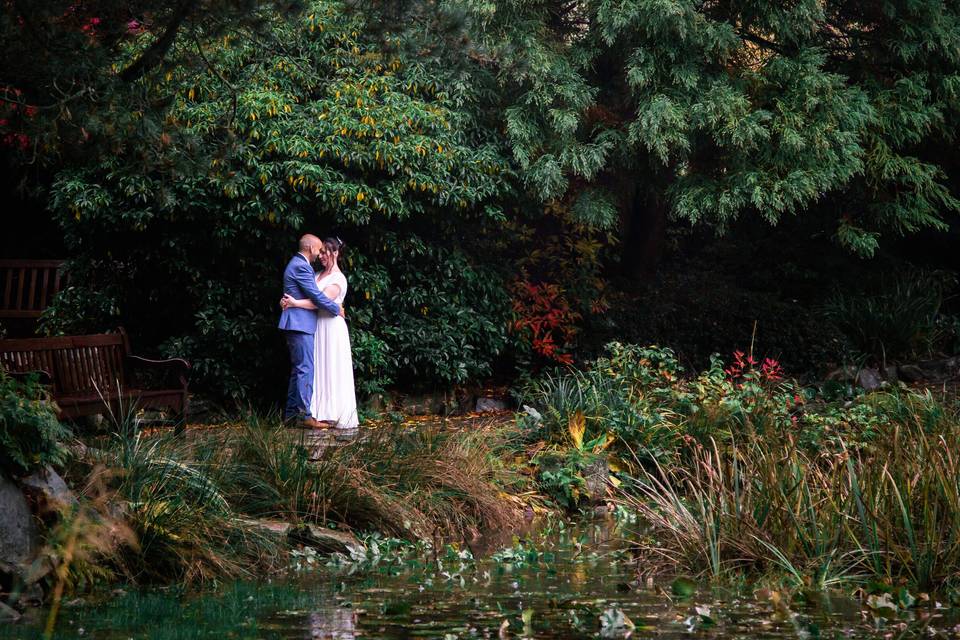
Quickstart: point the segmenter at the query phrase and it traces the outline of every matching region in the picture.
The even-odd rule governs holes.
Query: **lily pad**
[[[677,577],[671,584],[671,592],[676,596],[685,598],[693,596],[697,589],[697,584],[691,579],[683,577]]]

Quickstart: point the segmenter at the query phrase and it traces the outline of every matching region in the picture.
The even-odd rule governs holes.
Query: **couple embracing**
[[[288,263],[283,276],[284,295],[281,301],[282,312],[279,327],[286,339],[292,365],[284,416],[287,421],[299,421],[305,426],[319,429],[332,427],[350,429],[358,427],[358,420],[349,336],[342,305],[347,291],[347,282],[337,263],[345,244],[338,238],[321,239],[308,233],[300,239],[299,250]],[[319,260],[323,270],[315,274],[312,264]]]

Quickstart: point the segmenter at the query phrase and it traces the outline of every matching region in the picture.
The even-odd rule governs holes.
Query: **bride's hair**
[[[346,244],[338,237],[328,237],[323,240],[325,248],[329,251],[338,253],[338,255],[342,256],[343,250]]]

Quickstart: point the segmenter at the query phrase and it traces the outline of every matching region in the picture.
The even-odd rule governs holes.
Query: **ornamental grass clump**
[[[225,459],[217,463],[229,480],[231,499],[247,513],[262,517],[322,523],[334,521],[359,530],[374,530],[402,537],[466,538],[481,530],[509,527],[515,510],[500,488],[511,480],[510,473],[499,464],[495,450],[503,436],[488,430],[480,432],[445,431],[429,427],[409,428],[393,427],[365,430],[360,438],[344,444],[316,449],[304,441],[302,432],[285,428],[279,421],[252,416],[218,450]]]
[[[874,434],[868,439],[855,439],[857,424],[845,424],[846,433],[822,441],[819,447],[804,447],[793,432],[766,433],[744,432],[729,442],[687,442],[686,465],[657,465],[654,469],[642,468],[621,499],[641,514],[650,528],[637,544],[646,570],[676,570],[720,577],[748,575],[778,577],[796,586],[820,588],[872,580],[929,592],[955,587],[960,573],[960,465],[955,457],[960,445],[960,412],[955,404],[938,403],[930,395],[899,390],[875,394],[874,401],[888,412],[889,420],[867,426]]]
[[[360,531],[375,531],[409,539],[447,540],[469,538],[483,530],[508,528],[517,521],[516,504],[502,489],[516,480],[497,459],[503,438],[494,431],[443,431],[437,428],[389,428],[364,430],[356,441],[319,448],[305,439],[304,431],[288,429],[277,417],[251,415],[241,424],[184,438],[143,434],[132,411],[114,419],[115,431],[102,449],[90,449],[83,463],[89,484],[109,493],[112,499],[98,503],[103,516],[122,522],[131,534],[94,560],[135,583],[202,582],[221,578],[262,576],[287,567],[288,541],[271,526],[276,522],[334,524]]]
[[[196,458],[190,445],[174,437],[144,437],[137,429],[127,427],[114,434],[108,446],[95,454],[95,473],[109,473],[108,485],[118,499],[115,509],[132,531],[136,545],[123,546],[109,561],[117,565],[119,572],[135,582],[203,582],[226,577],[250,577],[279,568],[283,556],[278,540],[241,517],[219,481],[224,475],[207,460]]]

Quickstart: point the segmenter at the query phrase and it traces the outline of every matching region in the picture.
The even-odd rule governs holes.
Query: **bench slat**
[[[34,269],[30,271],[30,286],[26,306],[30,310],[37,310],[40,306],[35,299],[36,286],[38,273],[38,270]]]
[[[57,336],[46,338],[34,338],[12,339],[3,340],[3,350],[16,351],[57,350],[84,347],[108,346],[115,345],[121,348],[123,343],[122,336],[118,334],[93,334],[82,336]]]
[[[0,282],[3,286],[2,301],[0,308],[0,318],[38,318],[59,292],[66,279],[62,272],[63,260],[15,260],[0,260]]]
[[[6,276],[6,282],[4,292],[4,301],[3,305],[4,309],[10,309],[10,299],[12,290],[13,274],[13,269],[7,269]]]
[[[18,271],[16,303],[15,308],[19,310],[23,309],[23,298],[26,275],[26,268],[22,267]]]
[[[124,400],[135,401],[137,407],[173,410],[182,420],[188,401],[186,383],[182,376],[180,388],[140,390],[127,388],[126,366],[129,362],[129,345],[122,330],[117,334],[100,334],[81,336],[0,340],[0,366],[14,372],[44,370],[52,379],[52,392],[63,417],[74,417],[104,412],[106,403],[115,410],[125,405]]]
[[[41,310],[46,308],[50,302],[48,299],[48,288],[50,272],[50,268],[44,268],[43,271],[38,309]]]

